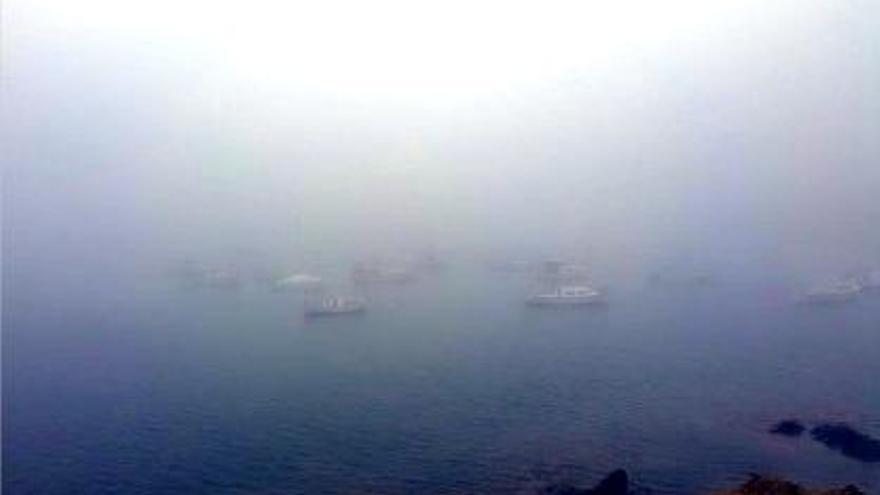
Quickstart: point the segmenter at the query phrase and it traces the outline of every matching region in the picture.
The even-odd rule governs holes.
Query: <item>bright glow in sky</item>
[[[109,209],[137,217],[119,224],[153,231],[138,238],[159,246],[203,243],[207,247],[260,237],[267,246],[276,246],[278,230],[300,234],[289,212],[305,212],[314,247],[347,246],[352,237],[381,244],[435,238],[487,246],[533,241],[581,246],[598,231],[607,253],[664,251],[659,247],[738,239],[804,245],[806,237],[836,248],[874,234],[878,143],[877,2],[805,0],[442,1],[424,2],[401,0],[227,1],[9,0],[3,4],[2,54],[5,152],[33,174],[33,189],[20,188],[19,200],[42,209],[42,175],[58,178],[55,196],[97,202],[70,225]],[[56,217],[46,216],[46,233],[55,230]]]
[[[86,0],[74,2],[49,0],[28,5],[27,10],[54,27],[111,33],[182,50],[195,50],[244,81],[257,81],[262,85],[328,93],[348,97],[408,100],[421,98],[458,99],[525,87],[570,71],[599,69],[636,51],[649,52],[679,41],[704,38],[755,9],[756,2],[683,0],[659,2],[649,0],[520,2],[496,0],[476,1],[413,2],[408,0],[279,2],[251,2],[179,1],[129,2]]]

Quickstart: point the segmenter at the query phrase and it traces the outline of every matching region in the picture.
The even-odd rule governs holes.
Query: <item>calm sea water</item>
[[[808,421],[843,420],[880,437],[880,294],[838,307],[807,308],[791,305],[786,294],[771,287],[731,285],[710,288],[618,289],[605,310],[563,311],[528,309],[521,304],[525,282],[516,276],[458,271],[413,285],[371,294],[373,305],[365,316],[303,321],[299,298],[250,286],[239,292],[187,291],[161,284],[148,289],[73,287],[63,296],[6,290],[4,305],[3,380],[3,493],[216,493],[243,494],[352,493],[529,493],[546,483],[563,481],[590,484],[615,467],[626,467],[639,484],[663,493],[693,493],[737,483],[750,471],[779,473],[812,483],[854,483],[880,492],[880,466],[851,461],[807,439],[779,439],[764,432],[780,418],[795,417]]]

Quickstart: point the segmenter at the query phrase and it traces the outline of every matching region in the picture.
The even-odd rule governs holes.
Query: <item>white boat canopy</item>
[[[279,280],[274,284],[278,287],[291,288],[313,288],[320,285],[324,281],[319,277],[303,273],[301,274],[295,274]]]

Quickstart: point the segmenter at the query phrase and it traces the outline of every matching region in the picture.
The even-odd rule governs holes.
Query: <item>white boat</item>
[[[316,316],[328,316],[362,313],[366,310],[366,303],[363,298],[346,296],[330,295],[320,295],[320,296],[307,299],[305,306],[305,314],[307,317]]]
[[[801,296],[800,301],[805,304],[826,304],[852,301],[858,297],[862,291],[862,287],[854,281],[844,281],[833,283],[828,285],[816,287],[806,292]]]
[[[534,306],[549,306],[562,307],[585,306],[605,303],[605,298],[603,294],[594,288],[587,286],[561,286],[553,288],[539,290],[528,297],[527,304]]]
[[[320,277],[302,273],[300,274],[295,274],[275,281],[272,287],[274,291],[309,290],[319,289],[322,285],[323,281]]]

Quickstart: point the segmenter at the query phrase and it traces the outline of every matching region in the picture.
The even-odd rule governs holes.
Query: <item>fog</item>
[[[253,258],[289,273],[311,266],[348,265],[355,259],[429,250],[465,262],[556,257],[586,263],[608,280],[639,281],[657,269],[706,270],[724,274],[777,275],[799,283],[880,264],[880,51],[880,5],[871,1],[689,2],[558,3],[554,2],[419,5],[403,2],[291,4],[281,8],[269,2],[193,3],[164,2],[124,6],[113,2],[10,1],[3,3],[2,55],[4,282],[41,288],[56,281],[134,280],[185,257],[213,264]]]

